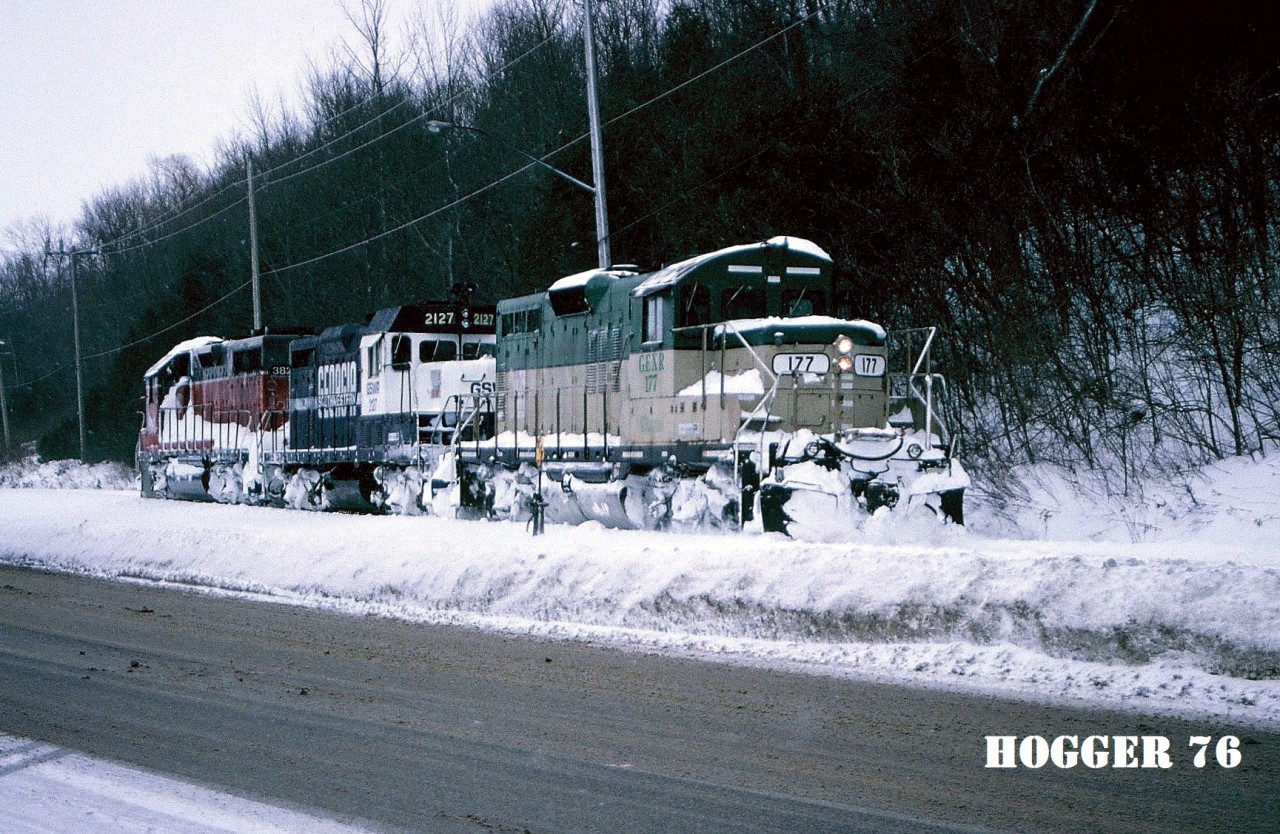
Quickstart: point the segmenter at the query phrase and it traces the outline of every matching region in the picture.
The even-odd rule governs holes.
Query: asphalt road
[[[438,832],[919,832],[951,830],[1157,832],[1280,831],[1280,736],[1246,728],[1039,705],[652,656],[603,647],[346,616],[154,587],[0,567],[0,730],[384,830]],[[986,769],[984,735],[1162,735],[1172,740],[1169,769]],[[1187,744],[1191,735],[1240,737],[1240,766],[1194,768]]]

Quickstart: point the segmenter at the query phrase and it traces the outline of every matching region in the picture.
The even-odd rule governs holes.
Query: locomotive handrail
[[[708,331],[714,328],[726,328],[726,332],[732,332],[749,352],[753,359],[776,385],[778,375],[762,359],[737,328],[731,320],[717,323],[710,323],[671,328],[673,333],[701,330],[703,336],[701,353],[703,370],[702,385],[704,403],[706,398],[706,378],[708,371],[706,367],[707,339]],[[721,376],[720,395],[723,400],[724,393],[725,370],[722,366],[719,370]],[[721,339],[722,357],[726,339]],[[722,358],[721,365],[725,364]]]
[[[263,459],[265,435],[270,434],[271,449],[269,453],[273,459],[279,455],[280,429],[288,423],[287,419],[289,412],[285,409],[269,409],[262,412],[262,427],[257,433],[258,454],[260,465]],[[275,418],[282,415],[286,418],[277,422]],[[266,426],[276,426],[267,430]]]
[[[470,395],[452,394],[446,401],[446,412],[452,402],[456,419],[451,444],[455,451],[455,456],[463,441],[462,439],[465,429],[474,424],[476,415],[483,413],[479,403],[484,402],[489,406],[489,410],[493,410],[493,395]],[[473,438],[476,456],[479,457],[481,439],[478,432],[473,432]],[[463,407],[466,402],[472,405],[471,409],[463,417]]]
[[[754,360],[760,367],[776,384],[779,378],[773,371],[761,358],[732,321],[727,321],[711,325],[704,325],[704,327],[722,327],[733,333],[748,351]],[[723,381],[724,370],[722,367],[721,372]]]
[[[894,335],[908,335],[914,333],[927,333],[925,340],[911,370],[905,377],[908,391],[925,405],[925,419],[924,423],[926,448],[932,448],[934,413],[933,382],[935,378],[942,379],[940,375],[931,372],[931,347],[937,332],[937,326],[922,327],[894,331]],[[920,392],[915,383],[918,378],[924,380],[924,393]],[[906,356],[907,364],[911,363],[910,345],[908,343]],[[922,374],[921,367],[925,369]]]
[[[935,422],[939,429],[940,439],[944,444],[950,442],[951,429],[945,422],[940,409],[935,406],[936,402],[948,402],[950,398],[947,380],[941,373],[922,373],[920,374],[897,375],[905,379],[909,395],[891,398],[899,401],[913,397],[926,405],[926,441],[931,444],[933,426]],[[917,380],[924,380],[925,389],[923,392],[917,387]],[[935,384],[942,390],[938,396],[933,395]]]
[[[917,328],[916,331],[924,331],[929,333],[915,366],[911,372],[913,376],[919,373],[921,366],[929,356],[932,343],[936,335],[937,329],[934,325],[926,328]]]

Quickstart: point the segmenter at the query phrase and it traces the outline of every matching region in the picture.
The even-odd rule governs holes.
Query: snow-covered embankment
[[[851,544],[804,544],[773,535],[683,535],[550,526],[545,536],[533,538],[519,525],[418,517],[367,517],[143,500],[128,492],[0,490],[0,561],[114,577],[172,582],[345,611],[625,644],[651,649],[844,675],[873,676],[929,685],[1015,692],[1029,697],[1137,706],[1151,711],[1218,715],[1249,723],[1280,725],[1280,569],[1251,543],[1190,541],[1148,544],[1020,541],[988,538],[956,528],[871,519],[864,541]]]

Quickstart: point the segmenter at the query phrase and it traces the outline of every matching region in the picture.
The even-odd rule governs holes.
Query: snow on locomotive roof
[[[150,377],[157,373],[174,357],[180,354],[194,350],[207,345],[224,341],[221,337],[201,336],[183,341],[172,348],[146,371],[143,377]]]
[[[667,266],[653,273],[632,290],[632,297],[642,297],[674,285],[693,270],[710,262],[730,257],[750,254],[757,255],[771,248],[779,248],[821,259],[830,263],[832,259],[828,253],[816,244],[806,239],[786,236],[777,236],[760,243],[742,244],[703,254]]]
[[[563,277],[554,282],[547,290],[553,292],[586,286],[590,280],[598,275],[608,279],[626,277],[638,274],[634,271],[620,268],[612,268],[608,270],[602,270],[597,268]]]

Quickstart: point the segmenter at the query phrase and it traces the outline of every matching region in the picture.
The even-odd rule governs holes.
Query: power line
[[[355,250],[381,239],[409,228],[491,190],[497,186],[534,167],[544,164],[550,159],[589,138],[590,133],[584,133],[495,181],[474,190],[418,217],[360,241],[309,259],[270,270],[270,274],[281,273],[312,264]],[[771,35],[696,75],[608,120],[605,124],[611,125],[640,111],[700,80],[773,41],[818,15],[820,11],[816,10],[805,15]]]
[[[150,221],[153,225],[158,226],[178,219],[201,207],[231,189],[244,184],[245,179],[232,181],[213,194],[207,196],[196,203],[180,210],[176,208],[168,210],[171,216],[158,218]],[[350,136],[405,103],[406,99],[403,99],[368,121],[318,147],[284,163],[276,168],[283,167],[320,151]],[[368,105],[376,98],[378,94],[371,94],[344,110],[322,119],[319,126],[324,126]],[[113,246],[117,243],[143,231],[142,229],[128,232],[114,239],[103,242],[101,246]],[[176,214],[171,213],[176,210]]]
[[[359,249],[372,243],[405,230],[488,192],[588,139],[590,133],[583,133],[540,157],[503,176],[422,215],[359,241],[308,259],[269,270],[268,275],[280,274],[307,266]],[[689,86],[773,41],[819,14],[819,10],[815,10],[770,35],[698,74],[608,120],[605,124],[610,125],[629,117]],[[89,355],[85,359],[94,359],[116,354],[126,349],[149,341],[180,326],[224,302],[251,285],[252,281],[247,281],[189,316],[162,329],[118,347]],[[497,71],[503,72],[550,41],[553,34]],[[192,228],[235,207],[248,198],[242,198],[209,217],[187,228]],[[332,159],[288,175],[285,180],[327,165]],[[387,133],[356,148],[344,152],[343,156],[368,146],[391,134]],[[38,378],[21,383],[28,386],[63,369],[65,365]],[[641,219],[646,219],[677,202],[678,197]],[[420,114],[396,129],[403,128],[433,111]],[[762,150],[737,164],[744,164],[762,154]],[[731,166],[706,183],[712,182],[728,173]],[[292,163],[284,163],[270,171],[276,171]],[[858,93],[865,94],[878,85],[874,85]],[[622,230],[632,228],[639,220],[625,226]],[[182,233],[178,231],[151,243]],[[460,93],[448,101],[456,99]]]
[[[434,115],[467,93],[463,90],[425,110],[399,126],[337,156],[274,180],[267,180],[270,176],[300,161],[337,145],[377,122],[396,109],[413,100],[407,96],[356,127],[318,146],[261,173],[263,181],[281,182],[321,168],[356,151],[367,147],[430,115]],[[102,247],[112,247],[114,252],[123,253],[147,247],[187,232],[246,201],[244,197],[212,215],[201,219],[172,233],[128,247],[116,248],[117,244],[134,236],[144,234],[145,229],[133,230],[101,244]],[[152,227],[156,228],[180,218],[205,205],[230,190],[245,185],[246,178],[233,180],[213,194],[169,217],[164,217],[151,222]],[[553,40],[557,33],[553,33],[489,74],[490,79],[514,67]],[[328,123],[369,104],[377,95],[372,95],[324,121]]]
[[[88,355],[85,359],[95,359],[117,354],[131,347],[143,344],[188,322],[219,305],[251,286],[252,280],[245,282],[234,288],[219,298],[211,302],[195,312],[155,332],[120,346]]]

